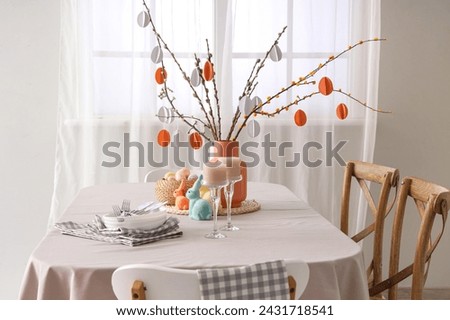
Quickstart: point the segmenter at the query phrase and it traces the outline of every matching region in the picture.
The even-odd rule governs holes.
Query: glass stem
[[[230,182],[228,186],[225,187],[225,193],[227,208],[227,225],[230,229],[231,225],[231,212],[232,200],[234,192],[234,182]]]
[[[221,187],[213,187],[215,188],[211,188],[211,195],[213,207],[213,233],[216,234],[218,229],[217,228],[218,212],[220,201],[220,193]]]

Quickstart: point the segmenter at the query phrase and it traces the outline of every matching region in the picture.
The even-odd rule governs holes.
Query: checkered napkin
[[[289,294],[288,277],[284,261],[274,261],[247,266],[217,269],[201,269],[197,271],[200,284],[200,291],[203,300],[289,300]]]
[[[174,217],[170,217],[160,226],[151,230],[129,229],[124,228],[114,229],[107,229],[100,216],[96,215],[94,221],[90,224],[81,224],[70,221],[66,222],[56,223],[55,226],[58,229],[64,234],[95,240],[118,244],[123,244],[129,246],[137,246],[146,244],[160,240],[180,237],[182,232],[179,228],[179,220]]]

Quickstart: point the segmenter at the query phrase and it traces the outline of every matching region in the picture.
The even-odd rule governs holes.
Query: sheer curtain
[[[55,184],[50,223],[55,222],[81,188],[97,184],[125,182],[141,182],[146,172],[164,160],[173,163],[172,149],[159,147],[156,142],[158,131],[164,128],[173,134],[180,132],[180,140],[186,141],[188,128],[179,121],[168,124],[161,123],[155,115],[164,104],[154,80],[155,66],[149,57],[156,43],[150,28],[139,28],[135,18],[143,10],[142,1],[116,0],[62,0],[61,5],[61,58]],[[284,58],[279,62],[268,61],[258,78],[259,84],[254,94],[263,98],[276,92],[349,45],[363,39],[379,37],[379,0],[365,1],[321,0],[244,0],[156,0],[147,2],[158,29],[189,75],[194,65],[194,52],[203,60],[206,54],[205,38],[209,39],[216,68],[222,112],[226,128],[238,104],[238,100],[255,60],[263,56],[284,26],[288,27],[279,44]],[[372,160],[376,129],[376,115],[337,94],[325,97],[314,97],[276,118],[260,119],[261,133],[253,139],[244,129],[239,137],[241,145],[258,143],[259,147],[249,149],[242,156],[248,163],[259,157],[260,163],[249,168],[249,179],[283,184],[337,225],[343,168],[336,158]],[[379,47],[377,43],[360,46],[330,64],[315,76],[316,81],[325,75],[333,79],[335,85],[372,106],[377,106]],[[169,56],[164,56],[167,62],[168,84],[175,93],[178,105],[186,114],[199,115],[198,105]],[[349,117],[346,121],[336,120],[335,108],[341,101],[349,106]],[[308,114],[308,124],[297,128],[292,117],[299,107]],[[311,87],[304,91],[291,92],[280,98],[279,103],[284,104],[296,97],[318,89]],[[291,142],[283,148],[261,148],[268,133],[277,146],[284,142]],[[185,151],[181,158],[191,157],[200,161],[201,149],[189,154]],[[333,149],[343,143],[336,157],[331,157]],[[359,224],[363,224],[365,210],[361,210]],[[300,162],[291,167],[289,163],[297,159],[300,154]]]

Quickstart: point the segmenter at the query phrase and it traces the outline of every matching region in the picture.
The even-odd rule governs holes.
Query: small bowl
[[[136,229],[148,230],[156,228],[162,225],[167,219],[167,215],[165,211],[156,211],[145,214],[139,215],[125,216],[121,216],[117,217],[114,213],[108,213],[103,216],[103,221],[106,227],[115,229],[119,228]]]

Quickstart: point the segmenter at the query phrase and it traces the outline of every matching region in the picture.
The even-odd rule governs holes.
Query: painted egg
[[[167,74],[166,70],[161,67],[160,67],[156,70],[155,75],[155,81],[159,84],[163,84],[164,82],[167,78]]]
[[[200,74],[197,68],[195,68],[192,72],[190,82],[191,80],[191,84],[195,87],[199,86],[201,83],[201,79]]]
[[[278,45],[274,45],[274,46],[271,50],[269,54],[270,59],[275,62],[277,62],[281,60],[282,58],[282,54],[281,50]]]
[[[167,117],[169,116],[169,112],[168,108],[164,107],[159,108],[157,116],[159,120],[160,121],[164,123],[167,121]]]
[[[160,130],[157,137],[157,141],[159,145],[163,147],[167,147],[170,143],[170,134],[167,130],[163,129],[161,130]]]
[[[303,110],[299,109],[300,110],[297,110],[294,116],[294,120],[296,125],[299,126],[303,126],[305,125],[307,121],[307,117],[305,112]]]
[[[210,61],[206,61],[204,65],[203,72],[203,76],[206,81],[209,81],[213,79],[214,75],[214,70],[213,65]]]
[[[249,136],[253,138],[258,136],[260,132],[260,124],[255,120],[251,120],[247,125],[247,131]]]
[[[163,57],[163,53],[162,49],[158,46],[155,46],[151,53],[151,58],[152,62],[156,63],[160,63],[161,62]]]
[[[184,179],[188,179],[188,178],[190,174],[190,170],[187,168],[186,167],[179,169],[175,174],[175,179],[178,181],[180,181]]]
[[[261,103],[262,105],[262,99],[260,97],[256,96],[252,99],[252,106],[254,107],[258,107]]]
[[[348,110],[347,106],[343,103],[341,103],[337,106],[336,110],[336,114],[339,119],[342,120],[346,119],[348,115]]]
[[[189,135],[189,142],[191,147],[196,150],[202,147],[203,141],[201,136],[198,132],[194,132]]]
[[[137,18],[137,22],[140,27],[144,28],[148,25],[150,21],[150,17],[148,13],[145,11],[141,11],[143,12],[140,12]]]
[[[174,121],[175,115],[175,114],[174,110],[170,108],[166,108],[167,110],[167,114],[166,121],[164,121],[168,124],[170,124]]]
[[[320,80],[319,85],[319,92],[326,96],[331,94],[333,91],[333,84],[331,80],[327,77],[324,77]]]
[[[250,113],[253,108],[252,101],[248,96],[244,96],[240,99],[239,104],[239,109],[241,112],[241,113],[246,115],[250,114]]]

